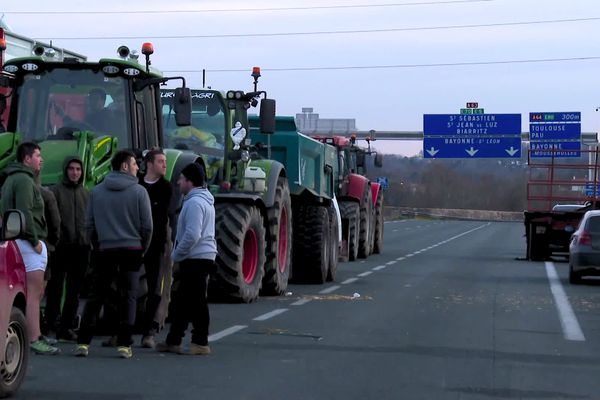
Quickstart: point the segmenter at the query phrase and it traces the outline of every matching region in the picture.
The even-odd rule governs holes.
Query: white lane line
[[[244,329],[247,328],[247,325],[235,325],[231,327],[230,327],[219,332],[213,334],[208,337],[208,341],[210,342],[214,342],[239,331]]]
[[[401,261],[405,259],[407,257],[399,257],[395,260],[397,261]]]
[[[582,331],[576,316],[572,308],[560,281],[553,262],[545,262],[546,271],[550,285],[550,288],[554,298],[560,321],[563,330],[563,334],[566,340],[575,341],[586,341],[585,337]]]
[[[375,267],[371,270],[376,271],[382,270],[386,268],[386,265],[382,265]]]
[[[272,311],[259,316],[255,318],[252,319],[255,321],[264,321],[274,317],[287,311],[289,310],[285,308],[282,309],[276,309]]]
[[[349,284],[354,282],[358,280],[358,278],[350,278],[342,282],[340,283],[342,284]]]
[[[415,255],[412,253],[405,256],[407,258],[413,257]]]
[[[295,302],[290,304],[293,306],[300,306],[305,304],[311,301],[311,299],[305,298],[298,300]]]
[[[399,229],[394,229],[393,232],[397,232],[398,230]]]
[[[386,265],[392,265],[396,263],[398,261],[394,260],[393,260],[388,262],[387,261]]]
[[[362,273],[357,275],[359,277],[365,277],[372,274],[374,272],[370,271],[367,271]]]
[[[336,285],[329,287],[320,291],[319,290],[319,294],[327,294],[332,292],[340,288],[342,286]]]

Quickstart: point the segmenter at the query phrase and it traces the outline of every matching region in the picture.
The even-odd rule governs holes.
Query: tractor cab
[[[14,159],[14,150],[21,141],[33,141],[40,145],[45,160],[41,183],[48,185],[58,182],[62,175],[62,164],[65,156],[78,155],[84,162],[85,185],[92,186],[100,181],[110,169],[110,160],[117,149],[145,149],[163,146],[162,124],[158,123],[160,112],[159,84],[175,78],[164,78],[149,66],[149,55],[154,51],[147,42],[141,52],[146,55],[146,66],[137,63],[137,56],[124,46],[119,47],[119,59],[102,59],[97,62],[88,62],[73,58],[65,58],[60,61],[48,61],[41,57],[27,57],[11,59],[4,64],[3,70],[11,76],[10,90],[3,96],[11,101],[10,111],[6,117],[2,116],[6,132],[0,134],[0,169]],[[177,122],[185,124],[185,105],[189,103],[189,91],[177,89],[177,111],[181,111]]]

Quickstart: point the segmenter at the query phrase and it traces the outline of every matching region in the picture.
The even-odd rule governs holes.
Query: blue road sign
[[[559,158],[573,158],[581,156],[581,112],[535,112],[529,114],[530,126],[530,141],[531,157],[536,158],[546,158],[550,157]]]
[[[530,123],[530,141],[543,141],[566,140],[581,140],[581,123]]]
[[[387,190],[389,187],[389,182],[387,177],[377,177],[376,180],[376,182],[380,184],[383,190]]]
[[[521,114],[492,114],[472,115],[450,114],[424,114],[424,144],[423,153],[425,158],[521,158]]]
[[[577,141],[563,142],[534,142],[530,142],[531,157],[540,158],[572,158],[581,156],[581,142]]]
[[[424,148],[423,152],[425,158],[520,158],[521,154],[521,137],[517,137],[467,138],[441,138],[423,137]]]
[[[450,114],[424,114],[424,136],[432,135],[475,136],[500,135],[521,135],[521,114],[486,114],[472,115]]]
[[[594,191],[594,186],[596,186],[592,183],[587,183],[585,187],[585,195],[588,196],[600,196],[600,187],[597,186]]]

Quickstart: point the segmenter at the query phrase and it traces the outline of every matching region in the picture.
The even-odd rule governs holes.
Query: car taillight
[[[579,236],[578,240],[578,244],[581,245],[591,245],[592,240],[590,235],[589,232],[585,231],[583,231]]]

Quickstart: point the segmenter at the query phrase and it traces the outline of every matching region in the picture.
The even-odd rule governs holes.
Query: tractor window
[[[17,131],[21,133],[24,139],[39,142],[47,140],[75,140],[74,133],[78,131],[91,131],[101,135],[117,136],[119,147],[129,147],[130,142],[128,114],[125,99],[126,81],[120,77],[105,77],[102,73],[89,70],[54,69],[35,75],[25,75],[23,84],[18,90],[18,112]]]
[[[192,125],[187,127],[178,127],[175,122],[175,117],[173,106],[174,90],[163,90],[161,94],[162,102],[162,110],[166,147],[192,150],[199,154],[204,154],[203,148],[209,148],[222,150],[224,147],[224,137],[226,129],[226,122],[223,103],[220,95],[216,92],[208,91],[192,90]]]
[[[143,90],[135,94],[136,106],[136,121],[139,141],[135,147],[146,149],[159,146],[157,124],[157,110],[154,93],[154,87],[150,86],[146,86]]]

